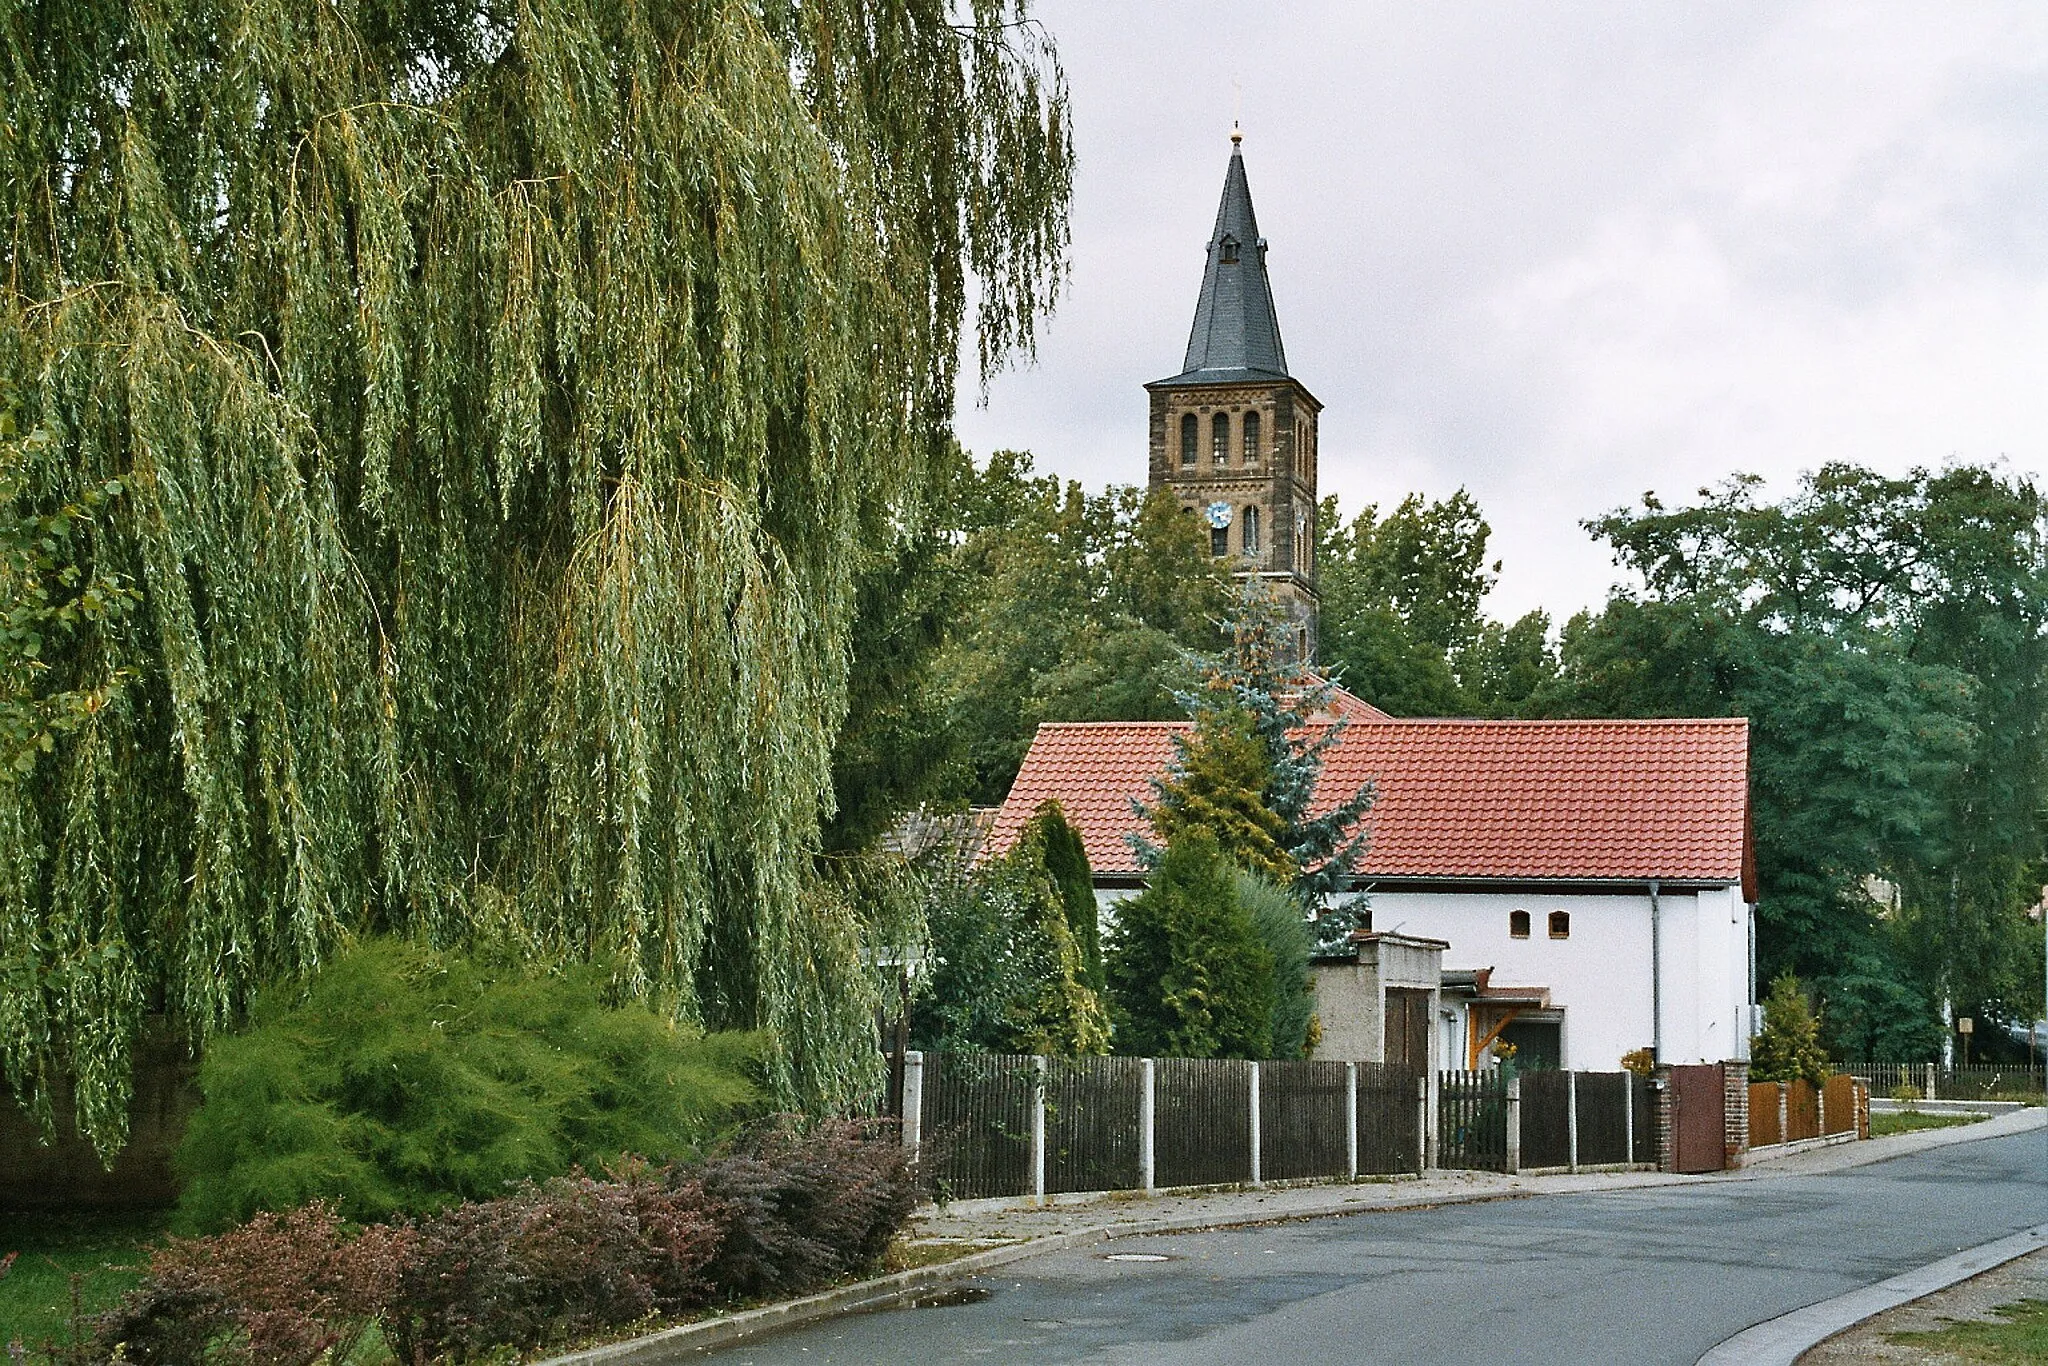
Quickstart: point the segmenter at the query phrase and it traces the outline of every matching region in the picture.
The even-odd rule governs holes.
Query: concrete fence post
[[[1252,1060],[1249,1064],[1249,1148],[1250,1184],[1255,1187],[1262,1185],[1260,1090],[1260,1064]]]
[[[921,1141],[921,1117],[924,1061],[922,1051],[905,1051],[904,1060],[901,1130],[901,1140],[913,1165],[919,1160]]]
[[[1577,1072],[1567,1071],[1568,1167],[1575,1174],[1579,1166],[1579,1129],[1577,1099]]]
[[[1425,1073],[1423,1084],[1425,1096],[1425,1113],[1423,1121],[1423,1170],[1435,1169],[1439,1165],[1440,1147],[1439,1120],[1441,1108],[1441,1072],[1432,1065]]]
[[[1145,1057],[1140,1064],[1141,1085],[1139,1118],[1140,1134],[1139,1160],[1142,1189],[1149,1194],[1156,1190],[1156,1153],[1155,1142],[1156,1122],[1155,1061]]]
[[[1778,1102],[1778,1131],[1779,1141],[1783,1143],[1790,1140],[1789,1125],[1789,1084],[1785,1082],[1776,1083]]]
[[[1635,1162],[1634,1109],[1633,1094],[1636,1083],[1635,1073],[1624,1070],[1624,1087],[1623,1091],[1624,1107],[1625,1161],[1632,1166]]]
[[[1515,1076],[1508,1079],[1506,1106],[1506,1169],[1509,1174],[1519,1173],[1521,1166],[1521,1077]]]
[[[1931,1100],[1937,1099],[1936,1088],[1937,1065],[1930,1061],[1925,1065],[1926,1081],[1922,1099]]]
[[[1358,1081],[1358,1067],[1355,1061],[1345,1063],[1346,1128],[1346,1149],[1347,1179],[1355,1181],[1359,1174]]]
[[[1436,1136],[1432,1118],[1431,1098],[1433,1089],[1428,1078],[1419,1079],[1417,1096],[1418,1148],[1418,1175],[1422,1175],[1435,1164],[1435,1150]]]
[[[1817,1122],[1819,1135],[1824,1137],[1829,1133],[1827,1119],[1826,1086],[1816,1087]]]
[[[1033,1055],[1032,1060],[1032,1090],[1029,1154],[1032,1186],[1031,1194],[1035,1202],[1042,1204],[1046,1195],[1046,1140],[1045,1129],[1046,1107],[1045,1100],[1047,1061],[1044,1055]]]

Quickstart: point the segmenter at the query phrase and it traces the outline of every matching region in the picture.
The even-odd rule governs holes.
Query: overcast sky
[[[1578,522],[1654,489],[1676,499],[1738,470],[1764,474],[1778,490],[1824,459],[1853,459],[1893,472],[1960,459],[2048,470],[2048,3],[1694,3],[1280,4],[1037,0],[1073,87],[1077,157],[1071,285],[1044,333],[1038,364],[997,377],[980,409],[967,379],[957,426],[970,450],[1030,449],[1044,468],[1096,486],[1145,479],[1145,382],[1179,370],[1228,152],[1235,83],[1241,90],[1244,150],[1291,371],[1322,400],[1321,483],[1346,509],[1468,487],[1485,508],[1505,570],[1489,608],[1505,618],[1539,605],[1560,616],[1601,599],[1616,571]]]

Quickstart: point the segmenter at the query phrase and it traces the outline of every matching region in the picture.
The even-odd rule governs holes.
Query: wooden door
[[[1387,988],[1385,995],[1385,1010],[1382,1057],[1387,1064],[1422,1073],[1428,1071],[1429,1017],[1429,991],[1410,988]]]

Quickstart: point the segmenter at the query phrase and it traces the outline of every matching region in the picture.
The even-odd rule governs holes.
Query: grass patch
[[[1966,1361],[2002,1366],[2007,1363],[2038,1363],[2048,1359],[2048,1300],[2029,1299],[1995,1309],[1996,1321],[1955,1321],[1940,1329],[1887,1333],[1887,1340],[1898,1345],[1948,1354]]]
[[[1870,1135],[1874,1138],[1895,1134],[1950,1127],[1983,1121],[1986,1117],[1978,1114],[1902,1111],[1898,1112],[1873,1112],[1870,1116]]]
[[[8,1214],[0,1254],[19,1253],[10,1273],[0,1281],[0,1350],[17,1341],[30,1348],[70,1341],[73,1275],[79,1276],[79,1310],[87,1315],[106,1309],[138,1281],[148,1245],[165,1232],[166,1215]]]
[[[940,1264],[1009,1244],[1017,1239],[991,1239],[895,1240],[885,1254],[881,1270],[884,1275]]]

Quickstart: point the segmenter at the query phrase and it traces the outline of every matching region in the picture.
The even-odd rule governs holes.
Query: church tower
[[[1259,236],[1241,153],[1241,134],[1235,133],[1182,372],[1146,385],[1150,402],[1150,486],[1171,489],[1185,510],[1202,519],[1214,556],[1229,559],[1238,578],[1261,578],[1297,623],[1300,657],[1313,661],[1316,643],[1315,536],[1317,425],[1321,403],[1288,372],[1266,267],[1266,240]]]

